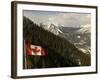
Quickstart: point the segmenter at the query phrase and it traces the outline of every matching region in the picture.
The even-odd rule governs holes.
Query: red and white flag
[[[43,50],[45,49],[40,46],[28,44],[25,44],[26,51],[26,55],[30,55],[41,56],[45,56],[46,54],[45,50]]]

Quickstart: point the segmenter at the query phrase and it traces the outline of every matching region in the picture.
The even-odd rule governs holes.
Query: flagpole
[[[24,50],[25,62],[24,67],[25,65],[25,69],[27,69],[27,65],[26,56],[26,50],[25,43],[25,39],[24,41]]]

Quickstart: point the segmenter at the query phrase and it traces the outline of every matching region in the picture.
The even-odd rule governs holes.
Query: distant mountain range
[[[76,47],[82,51],[87,54],[90,54],[90,50],[91,52],[90,47],[90,41],[91,43],[90,36],[91,36],[90,31],[90,25],[89,24],[80,26],[81,27],[66,27],[59,25],[55,24],[57,25],[53,24],[48,24],[46,25],[45,23],[45,25],[41,23],[40,26],[45,29],[51,32],[56,35],[61,36],[59,37],[64,37],[65,38],[75,45]]]

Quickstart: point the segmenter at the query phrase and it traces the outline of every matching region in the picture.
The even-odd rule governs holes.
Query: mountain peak
[[[50,31],[51,32],[56,35],[59,35],[59,33],[64,33],[59,29],[62,27],[57,24],[52,24],[54,23],[48,24],[42,24],[41,22],[40,26],[46,30]]]
[[[81,28],[77,31],[80,33],[90,33],[91,27],[91,25],[89,24],[85,24],[87,25],[81,25]]]

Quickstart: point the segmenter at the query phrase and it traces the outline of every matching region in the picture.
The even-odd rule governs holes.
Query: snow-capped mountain
[[[62,35],[60,36],[62,36],[68,40],[75,45],[78,49],[87,54],[90,54],[90,50],[91,52],[90,47],[91,43],[90,43],[91,41],[90,37],[91,35],[90,30],[90,26],[88,23],[87,25],[83,25],[79,27],[63,27],[62,30],[64,32],[64,36]]]
[[[40,26],[46,30],[47,30],[53,33],[54,34],[59,36],[62,37],[67,38],[65,39],[69,40],[69,42],[73,43],[77,48],[87,54],[90,54],[90,41],[91,43],[90,38],[90,24],[79,26],[81,27],[65,27],[61,25],[57,24],[45,24],[41,23]]]
[[[76,32],[80,33],[90,33],[91,27],[90,26],[92,25],[88,24],[86,25],[81,25],[80,29]]]
[[[46,24],[48,25],[44,24],[40,24],[40,26],[46,30],[50,31],[51,32],[56,35],[60,35],[58,34],[63,33],[60,29],[62,27],[56,24]]]

